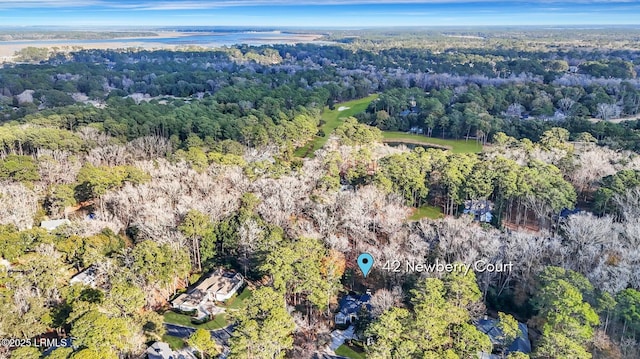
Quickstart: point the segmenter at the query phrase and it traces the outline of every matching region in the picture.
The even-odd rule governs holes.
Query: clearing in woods
[[[341,119],[346,118],[365,111],[371,101],[378,97],[377,93],[367,97],[338,104],[335,105],[336,109],[330,110],[326,106],[321,118],[324,122],[320,129],[323,136],[317,136],[311,141],[304,146],[299,148],[295,151],[295,155],[299,157],[313,157],[316,150],[322,148],[327,141],[332,132],[342,123]]]
[[[435,147],[450,150],[454,153],[478,153],[482,152],[482,145],[475,140],[454,140],[429,137],[423,135],[392,131],[383,131],[383,141],[386,142],[402,143],[418,145],[423,145],[427,147]]]

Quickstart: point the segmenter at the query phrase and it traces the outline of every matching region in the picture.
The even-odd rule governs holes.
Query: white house
[[[67,225],[71,223],[68,219],[59,219],[57,220],[52,220],[42,221],[40,227],[44,228],[48,231],[51,231],[63,225]]]
[[[241,274],[218,269],[210,274],[195,287],[182,294],[172,301],[172,307],[184,311],[198,311],[209,312],[203,309],[207,304],[215,301],[220,302],[224,302],[233,296],[244,284],[244,280]]]
[[[147,349],[146,353],[148,359],[195,359],[196,357],[187,350],[174,351],[170,348],[168,344],[164,342],[155,342]]]
[[[96,287],[97,271],[97,267],[94,265],[89,266],[89,267],[75,275],[70,279],[70,285],[76,284],[80,284],[94,288]]]

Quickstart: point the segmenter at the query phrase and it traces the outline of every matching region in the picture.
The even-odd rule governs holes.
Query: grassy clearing
[[[330,110],[326,106],[322,115],[322,119],[325,123],[320,128],[323,132],[325,136],[318,136],[306,145],[297,149],[294,154],[299,157],[313,157],[315,151],[323,147],[331,134],[341,123],[341,119],[351,116],[361,112],[364,112],[368,106],[379,95],[375,94],[364,98],[336,104],[334,110]],[[342,111],[337,111],[341,107],[347,107],[349,108]]]
[[[429,205],[425,205],[414,209],[413,213],[408,219],[412,221],[417,221],[423,218],[427,218],[434,219],[445,218],[441,208]]]
[[[163,335],[162,337],[162,341],[168,343],[169,347],[173,350],[177,350],[181,349],[185,347],[185,343],[183,339],[169,335]]]
[[[423,135],[404,133],[406,132],[384,131],[383,136],[384,140],[390,142],[403,142],[427,146],[442,147],[450,150],[454,153],[480,153],[482,150],[482,146],[474,140],[452,140],[429,137]]]
[[[245,301],[252,297],[252,292],[249,288],[245,288],[240,294],[231,298],[223,304],[219,306],[231,309],[238,309],[242,307]]]
[[[344,344],[339,347],[335,350],[336,355],[337,355],[354,359],[364,359],[366,358],[364,354],[356,351],[350,347],[345,344]]]
[[[179,325],[198,329],[202,329],[211,330],[220,329],[226,327],[228,323],[225,313],[220,314],[215,316],[213,320],[206,323],[200,324],[193,324],[191,321],[191,317],[186,315],[176,313],[172,311],[167,311],[164,315],[164,321],[167,323]]]

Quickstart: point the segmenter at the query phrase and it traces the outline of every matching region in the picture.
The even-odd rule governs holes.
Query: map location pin
[[[374,263],[374,259],[373,258],[370,254],[366,253],[361,253],[363,254],[360,254],[357,261],[358,265],[362,272],[365,278],[369,273]]]

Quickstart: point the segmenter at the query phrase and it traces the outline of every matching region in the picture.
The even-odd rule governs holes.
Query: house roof
[[[155,342],[146,351],[149,357],[153,359],[159,358],[166,359],[172,359],[176,358],[175,354],[170,348],[168,344],[164,342]]]
[[[230,272],[220,269],[211,273],[195,287],[177,297],[172,303],[176,306],[186,305],[194,307],[198,306],[205,297],[208,292],[216,294],[225,295],[229,294],[243,279],[239,273]]]
[[[227,294],[242,280],[242,276],[238,273],[230,272],[219,269],[212,273],[195,288],[201,291],[206,291],[214,293]]]
[[[573,209],[563,208],[560,213],[560,217],[565,218],[569,217],[568,216],[582,212],[582,210],[574,208],[575,209]]]
[[[507,352],[514,352],[531,353],[532,349],[531,344],[528,338],[528,326],[523,323],[519,323],[519,328],[522,334],[522,335],[516,338],[512,344],[508,347]]]
[[[353,294],[349,294],[341,298],[339,302],[339,310],[338,314],[341,314],[347,316],[351,314],[357,314],[362,306],[364,304],[369,311],[372,307],[369,303],[371,296],[368,294],[357,295]]]
[[[95,283],[97,272],[97,267],[94,265],[89,266],[89,267],[75,275],[70,279],[70,284],[77,283],[81,283],[87,285],[91,285]]]
[[[60,226],[66,224],[70,224],[71,222],[67,219],[58,219],[56,220],[52,220],[42,221],[40,227],[44,228],[48,231],[50,231],[54,230]]]
[[[515,339],[512,343],[505,343],[503,338],[503,332],[498,328],[499,320],[497,319],[481,319],[476,326],[479,330],[488,335],[493,345],[503,346],[506,347],[505,353],[516,352],[531,353],[531,344],[528,338],[528,327],[523,323],[518,323],[521,335]]]
[[[493,203],[488,200],[468,200],[463,203],[465,204],[464,213],[470,213],[480,215],[492,212],[493,207]]]

